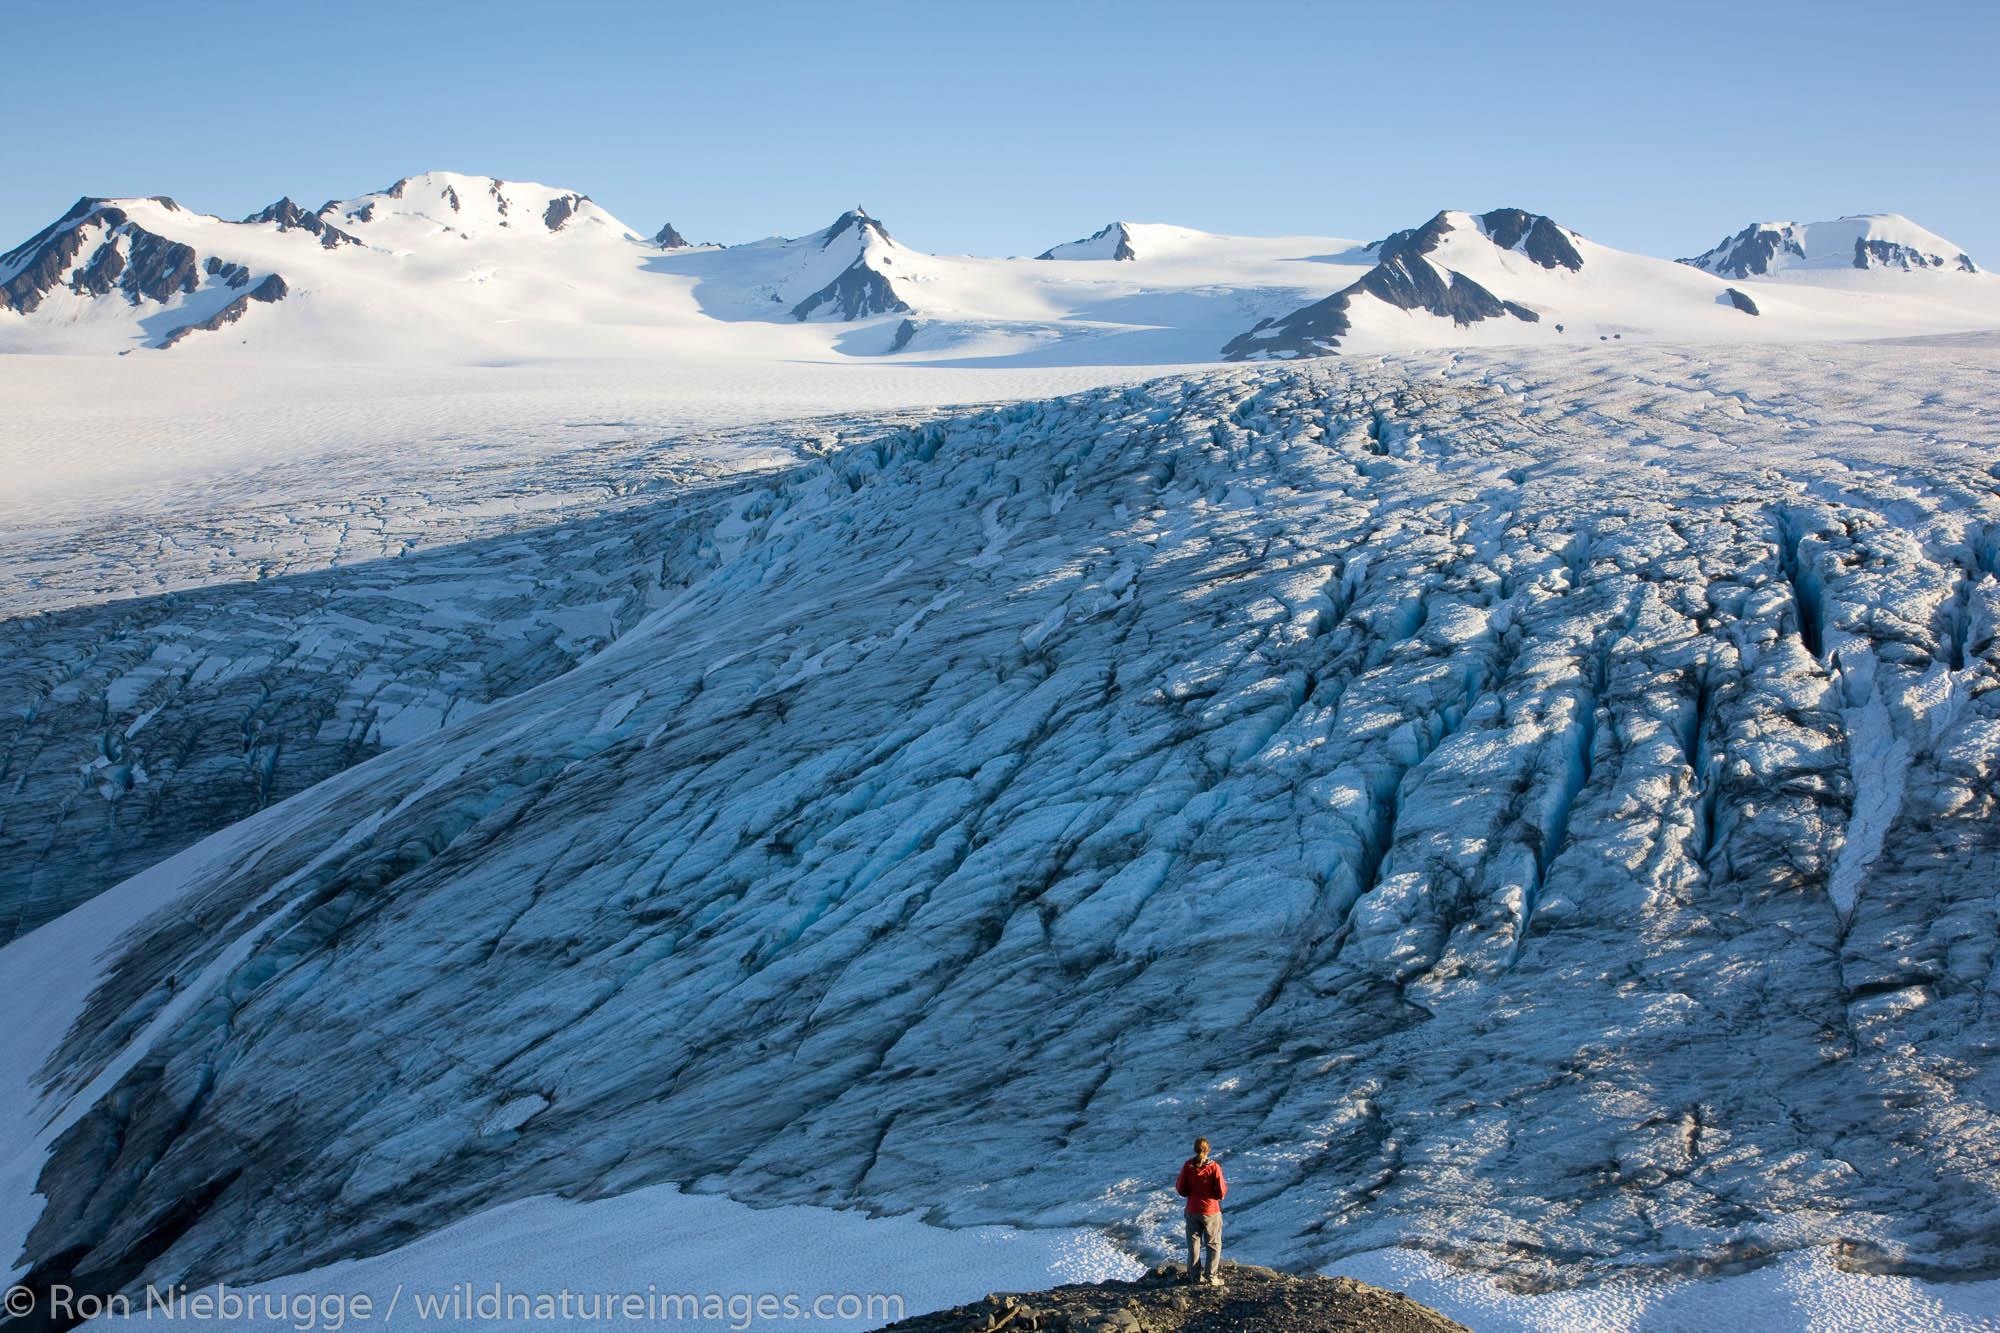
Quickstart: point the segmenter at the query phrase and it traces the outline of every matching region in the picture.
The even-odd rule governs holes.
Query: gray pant
[[[1188,1263],[1189,1274],[1193,1275],[1203,1257],[1201,1252],[1205,1247],[1206,1255],[1201,1275],[1204,1280],[1212,1278],[1216,1275],[1221,1259],[1222,1223],[1221,1213],[1203,1214],[1190,1213],[1186,1215],[1186,1230],[1189,1256]]]

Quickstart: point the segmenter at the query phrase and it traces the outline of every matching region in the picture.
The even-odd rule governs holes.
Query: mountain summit
[[[899,248],[883,225],[859,207],[843,214],[829,227],[793,243],[803,258],[779,284],[786,293],[798,296],[791,309],[793,320],[828,319],[851,321],[877,315],[909,312],[912,308],[899,294],[889,272]]]
[[[1979,272],[1971,258],[1960,247],[1892,212],[1810,223],[1783,221],[1752,224],[1700,255],[1680,262],[1720,276],[1739,278],[1774,276],[1792,271],[1869,270]]]
[[[1494,269],[1499,252],[1517,253],[1542,270],[1577,272],[1585,266],[1572,234],[1542,215],[1507,207],[1479,215],[1443,210],[1421,227],[1396,232],[1369,247],[1377,264],[1352,285],[1280,319],[1266,320],[1229,343],[1222,352],[1227,360],[1323,354],[1337,349],[1357,324],[1377,321],[1386,309],[1413,312],[1447,320],[1461,328],[1486,320],[1508,318],[1527,323],[1539,322],[1537,310],[1497,294],[1462,268]]]

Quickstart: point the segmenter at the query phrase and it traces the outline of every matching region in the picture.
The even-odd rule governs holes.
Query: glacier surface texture
[[[1701,1271],[1833,1241],[1859,1267],[1971,1276],[2000,1267],[1995,989],[2000,543],[1992,350],[1831,346],[1416,357],[1234,369],[929,420],[782,468],[424,561],[408,576],[365,565],[212,589],[130,623],[156,671],[73,706],[77,743],[143,743],[173,712],[241,714],[240,682],[321,692],[295,723],[312,782],[182,855],[180,888],[118,943],[89,1002],[43,1071],[55,1117],[28,1254],[38,1281],[252,1280],[389,1248],[492,1204],[549,1192],[595,1198],[665,1181],[751,1200],[914,1210],[936,1223],[1085,1224],[1136,1237],[1172,1211],[1159,1174],[1195,1131],[1226,1154],[1234,1254],[1301,1267],[1400,1243],[1552,1285],[1626,1268]],[[11,656],[115,638],[100,608],[17,624]],[[415,691],[411,736],[366,730],[370,669]],[[8,836],[58,795],[32,796],[12,770]],[[258,666],[194,677],[211,656]]]

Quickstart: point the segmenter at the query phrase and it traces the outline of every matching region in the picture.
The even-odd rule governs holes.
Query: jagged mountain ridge
[[[1802,278],[1829,271],[1854,270],[1936,271],[1971,274],[1980,272],[1969,256],[1951,243],[1919,227],[1898,214],[1869,214],[1807,224],[1786,221],[1753,224],[1701,255],[1680,262],[1720,276],[1736,278],[1790,276]]]
[[[1319,355],[1334,352],[1354,327],[1355,303],[1371,299],[1401,310],[1425,312],[1460,327],[1504,316],[1529,324],[1540,321],[1538,313],[1514,301],[1501,299],[1469,275],[1431,259],[1448,237],[1475,231],[1499,251],[1517,251],[1542,268],[1576,271],[1583,267],[1571,235],[1545,217],[1513,208],[1476,216],[1442,211],[1422,227],[1398,232],[1368,247],[1377,264],[1352,286],[1282,319],[1264,321],[1223,348],[1224,359],[1241,360],[1261,356]]]
[[[1145,1225],[1156,1191],[1132,1178],[1132,1142],[1186,1116],[1232,1147],[1240,1245],[1288,1265],[1449,1235],[1458,1258],[1553,1282],[1622,1266],[1699,1270],[1836,1240],[1869,1266],[1959,1272],[1994,1263],[1995,1089],[1979,1053],[1993,968],[2000,552],[1983,366],[1917,365],[1902,348],[1567,356],[1421,374],[1353,362],[1222,373],[934,422],[734,490],[708,536],[602,566],[657,608],[584,665],[265,811],[121,893],[147,910],[42,1076],[54,1086],[35,1281],[254,1278],[386,1246],[510,1197],[604,1194],[672,1178],[761,1199],[922,1210],[935,1220]]]
[[[1128,261],[1138,259],[1138,254],[1132,243],[1132,228],[1124,222],[1113,222],[1088,237],[1053,247],[1037,256],[1040,260],[1099,260]]]
[[[1699,340],[1878,336],[2000,324],[2000,286],[1947,243],[1891,215],[1850,221],[1870,234],[1848,240],[1870,276],[1888,279],[1951,268],[1963,286],[1877,285],[1862,300],[1822,280],[1826,265],[1782,262],[1807,231],[1758,232],[1680,268],[1587,243],[1549,218],[1520,209],[1439,213],[1426,224],[1365,247],[1335,238],[1228,238],[1162,224],[1113,222],[1086,239],[1042,251],[1044,263],[931,255],[893,241],[882,223],[856,208],[817,232],[729,246],[690,246],[671,224],[644,238],[575,190],[434,171],[308,212],[286,197],[236,224],[157,200],[88,200],[0,261],[0,350],[76,352],[193,349],[204,355],[256,354],[487,362],[553,356],[906,356],[1153,364],[1480,343],[1657,337]],[[1774,295],[1686,277],[1693,267],[1743,280],[1788,278]],[[824,326],[878,323],[881,332],[860,336]],[[757,327],[785,322],[820,327],[792,335]]]

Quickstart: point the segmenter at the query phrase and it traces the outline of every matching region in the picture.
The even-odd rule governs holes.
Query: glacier
[[[67,734],[193,732],[239,681],[134,666],[267,655],[258,689],[342,695],[380,653],[397,674],[428,651],[421,735],[368,738],[338,706],[302,785],[147,873],[168,890],[122,933],[39,1072],[31,1145],[44,1204],[21,1250],[30,1283],[255,1280],[388,1250],[493,1205],[553,1193],[589,1200],[667,1184],[761,1202],[855,1206],[953,1225],[1085,1226],[1136,1239],[1171,1213],[1142,1145],[1207,1133],[1231,1170],[1233,1252],[1313,1268],[1400,1244],[1540,1290],[1628,1272],[1716,1272],[1826,1245],[1849,1267],[1935,1278],[1998,1272],[1993,1051],[2000,525],[1991,343],[1986,342],[1435,353],[1204,372],[870,430],[823,455],[493,541],[429,554],[407,575],[364,564],[211,589],[126,623],[91,607],[11,623],[9,667],[35,652],[125,653],[93,708],[26,710]],[[49,853],[82,864],[103,851],[85,839]],[[545,632],[586,606],[595,632]]]

